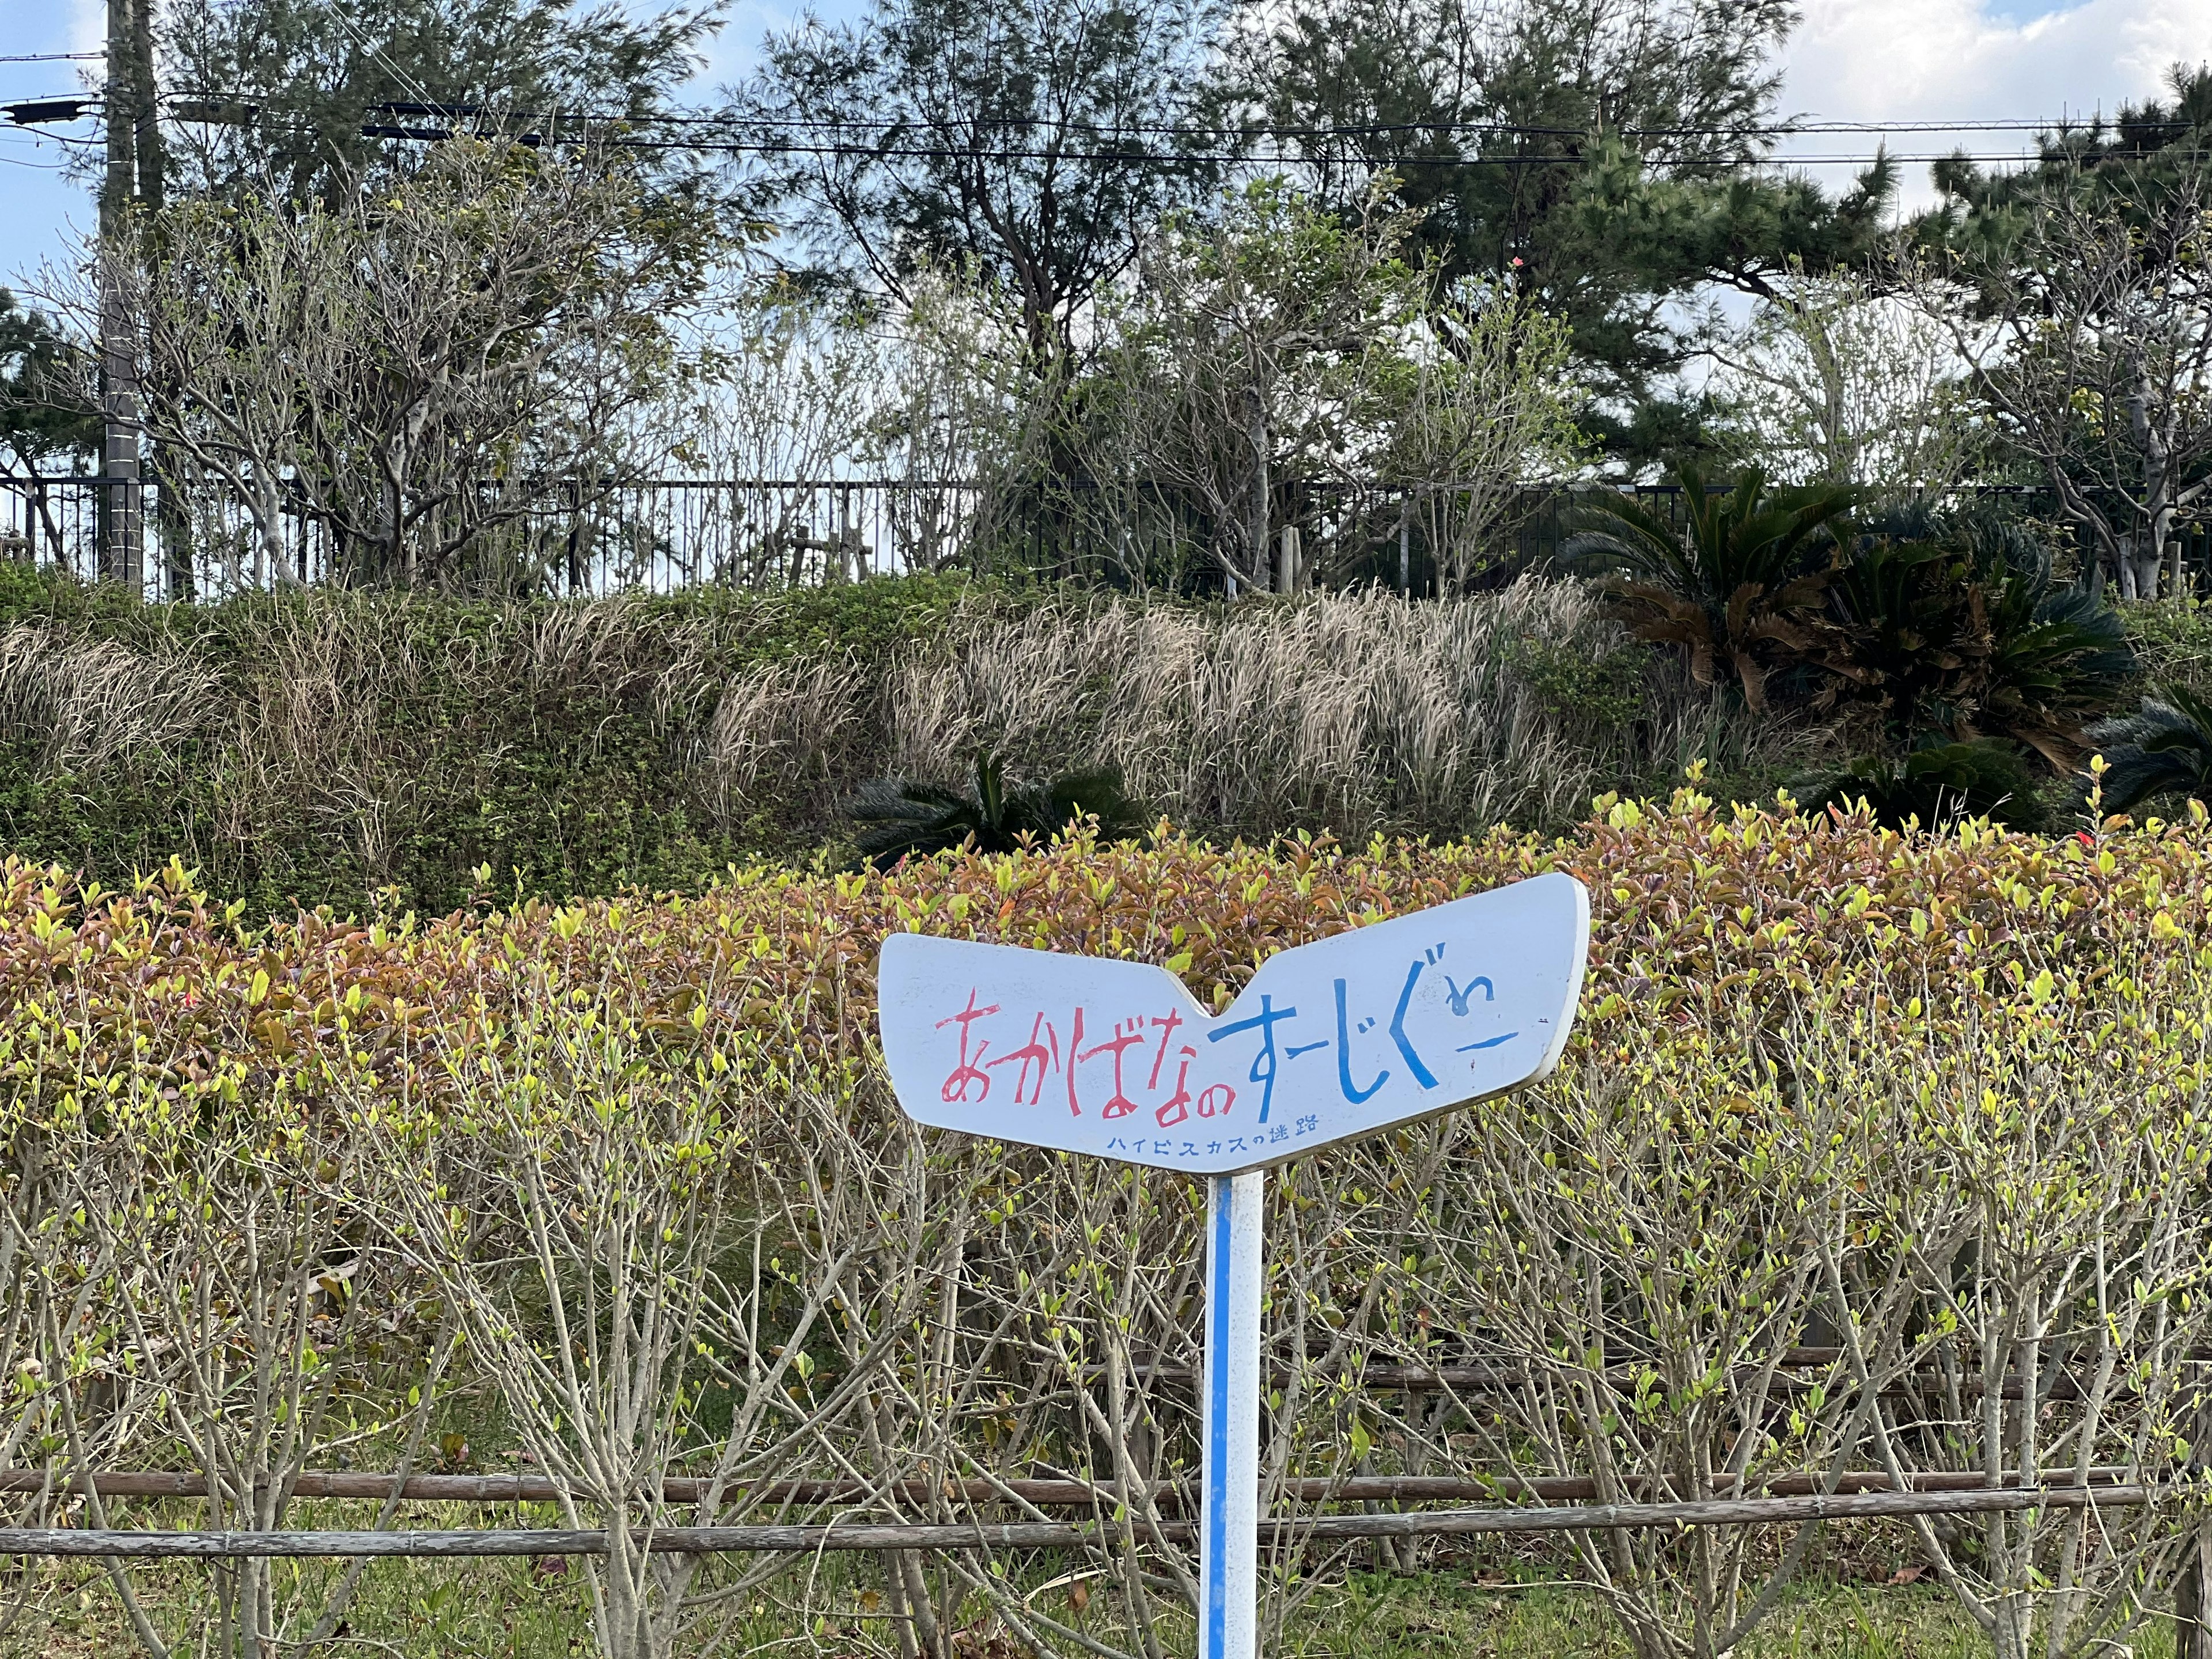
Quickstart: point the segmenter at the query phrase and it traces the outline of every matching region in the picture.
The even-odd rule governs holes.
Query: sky
[[[2083,0],[2075,5],[2038,0],[1800,0],[1804,19],[1784,56],[1783,110],[1826,121],[2041,119],[2088,113],[2156,94],[2170,64],[2212,61],[2212,0]],[[58,170],[65,151],[60,141],[0,123],[0,284],[20,284],[45,261],[63,258],[92,220],[90,196]],[[97,51],[103,35],[101,0],[0,0],[0,59],[26,54]],[[739,0],[701,79],[700,96],[744,70],[764,28],[786,21],[797,7],[768,0]],[[90,63],[0,61],[0,101],[75,91]],[[2010,154],[2028,149],[2029,133],[1948,133],[1893,140],[1893,151],[1904,155],[1935,155],[1962,143],[1981,154]],[[1802,136],[1784,152],[1803,156],[1864,156],[1876,140],[1863,135]],[[1925,164],[1907,168],[1905,207],[1932,199]],[[817,9],[831,16],[856,12],[865,0],[820,0]],[[1841,184],[1850,167],[1808,161],[1824,183]],[[96,130],[87,121],[56,131],[88,140]]]

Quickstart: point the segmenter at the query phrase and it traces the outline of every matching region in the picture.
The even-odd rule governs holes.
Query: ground
[[[1325,1585],[1296,1620],[1279,1652],[1286,1659],[1623,1659],[1628,1647],[1594,1595],[1556,1577],[1462,1562],[1408,1578],[1358,1572]],[[585,1598],[577,1574],[523,1559],[465,1562],[380,1561],[370,1572],[334,1652],[439,1659],[553,1659],[590,1650]],[[1743,1659],[1968,1659],[1989,1650],[1947,1593],[1932,1585],[1825,1577],[1801,1584],[1737,1654]],[[49,1612],[0,1632],[0,1655],[82,1659],[130,1654],[134,1645],[114,1596],[96,1565],[76,1563],[48,1569]],[[780,1652],[845,1659],[892,1650],[888,1626],[866,1615],[872,1595],[853,1603],[850,1623],[823,1621],[805,1632],[779,1615],[771,1597],[733,1607],[716,1653]],[[201,1589],[198,1570],[179,1567],[153,1574],[148,1598],[158,1609]],[[2166,1659],[2173,1650],[2169,1630],[2154,1625],[2110,1655]],[[968,1659],[1017,1659],[1020,1650],[979,1626],[960,1644]],[[287,1563],[278,1593],[298,1583]]]

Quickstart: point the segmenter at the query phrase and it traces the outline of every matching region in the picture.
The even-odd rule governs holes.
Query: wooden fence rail
[[[874,1486],[852,1480],[781,1480],[756,1485],[726,1484],[725,1492],[767,1504],[923,1504],[939,1498],[963,1503],[1018,1502],[1042,1508],[1089,1508],[1122,1501],[1114,1487],[1076,1480],[1014,1478],[1003,1480],[898,1481]],[[1476,1502],[1519,1497],[1553,1503],[1596,1500],[1604,1495],[1589,1477],[1494,1477],[1364,1475],[1336,1480],[1309,1479],[1286,1481],[1280,1496],[1300,1504],[1368,1502]],[[559,1501],[564,1489],[543,1475],[434,1474],[400,1477],[386,1472],[310,1472],[298,1475],[289,1488],[293,1498],[380,1500],[396,1495],[404,1501],[491,1504]],[[1882,1470],[1860,1470],[1830,1475],[1802,1472],[1771,1476],[1753,1484],[1753,1496],[1808,1496],[1828,1491],[1852,1493],[1893,1492],[1897,1484]],[[205,1498],[208,1478],[196,1472],[96,1472],[89,1479],[102,1497]],[[86,1479],[34,1470],[0,1470],[0,1493],[82,1493]],[[1905,1490],[1917,1492],[1989,1491],[1989,1477],[1972,1471],[1906,1474]],[[703,1478],[675,1477],[661,1484],[663,1500],[678,1504],[703,1501],[710,1486]],[[2129,1484],[2133,1471],[2117,1467],[2091,1468],[2086,1484],[2097,1487]],[[1644,1498],[1664,1490],[1656,1479],[1628,1477],[1620,1485]],[[1176,1489],[1162,1486],[1134,1494],[1167,1506],[1177,1498]],[[2017,1475],[1999,1484],[2016,1488]]]
[[[2111,1485],[1950,1492],[1887,1492],[1662,1503],[1495,1508],[1262,1519],[1262,1540],[1291,1543],[1382,1538],[1730,1525],[1770,1525],[1826,1520],[2155,1504],[2175,1493],[2165,1486]],[[134,1529],[0,1528],[0,1557],[56,1556],[196,1558],[283,1557],[464,1557],[605,1554],[610,1547],[604,1531],[560,1529],[418,1532],[188,1531]],[[1095,1549],[1109,1535],[1095,1523],[850,1523],[673,1528],[640,1533],[638,1545],[651,1551],[678,1553],[843,1552],[895,1549]],[[1139,1528],[1146,1540],[1187,1540],[1194,1527],[1181,1521]]]

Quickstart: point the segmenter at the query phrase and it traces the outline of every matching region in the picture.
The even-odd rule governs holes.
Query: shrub
[[[1618,613],[1639,639],[1681,647],[1692,678],[1702,686],[1733,676],[1751,710],[1765,709],[1767,678],[1777,665],[1804,656],[1814,639],[1808,626],[1828,579],[1815,535],[1857,506],[1859,491],[1833,485],[1769,490],[1763,472],[1747,469],[1730,490],[1710,490],[1701,472],[1686,466],[1677,476],[1686,522],[1680,528],[1635,500],[1604,492],[1590,497],[1586,513],[1591,526],[1568,543],[1568,558],[1615,564],[1623,573],[1608,580]]]
[[[1047,1466],[1093,1482],[1101,1530],[1090,1614],[1029,1596],[1044,1568],[1019,1550],[884,1565],[884,1593],[941,1655],[986,1616],[1041,1651],[1146,1652],[1177,1640],[1194,1564],[1169,1523],[1193,1498],[1196,1188],[1181,1178],[915,1131],[885,1099],[870,1036],[873,953],[886,933],[910,928],[1166,963],[1217,1007],[1275,949],[1549,867],[1575,870],[1591,889],[1595,938],[1583,1020],[1561,1073],[1537,1092],[1308,1159],[1272,1183],[1267,1498],[1322,1502],[1357,1468],[1486,1477],[1524,1500],[1526,1478],[1569,1474],[1621,1495],[1729,1496],[1789,1469],[1968,1472],[1994,1480],[2114,1467],[2155,1484],[2193,1456],[2186,1356],[2206,1340],[2207,1164],[2212,838],[2205,819],[2047,842],[1975,822],[1902,836],[1856,814],[1725,810],[1689,788],[1668,805],[1613,800],[1565,841],[1500,831],[1470,843],[1059,844],[853,872],[747,867],[708,893],[348,922],[321,914],[244,930],[175,866],[117,894],[20,860],[0,866],[0,1193],[27,1231],[76,1224],[83,1194],[26,1181],[32,1151],[125,1097],[229,1144],[264,1145],[287,1120],[309,1137],[267,1153],[377,1170],[347,1237],[434,1282],[430,1319],[473,1308],[458,1383],[497,1394],[563,1351],[531,1321],[611,1279],[558,1264],[635,1236],[684,1182],[620,1177],[714,1158],[742,1187],[719,1253],[691,1256],[684,1222],[647,1249],[741,1310],[752,1353],[804,1352],[781,1434],[676,1432],[663,1395],[512,1397],[581,1503],[733,1455],[744,1474],[861,1477],[870,1514],[1021,1515],[1011,1480]],[[2007,1656],[2109,1645],[2154,1607],[2184,1519],[2169,1505],[2095,1516],[2053,1510],[1918,1537],[1920,1549]],[[1765,1553],[1747,1536],[1603,1534],[1575,1547],[1642,1654],[1711,1656],[1757,1619],[1811,1541]],[[62,1261],[28,1300],[69,1312],[48,1342],[98,1355],[124,1292]],[[1338,1555],[1287,1548],[1267,1582],[1278,1622]],[[1396,1392],[1374,1370],[1392,1361],[1454,1367],[1443,1396]],[[843,1580],[784,1580],[800,1618],[829,1617]],[[591,1437],[592,1399],[640,1429],[619,1443]],[[532,1159],[574,1212],[532,1199]],[[117,1443],[118,1456],[173,1456],[150,1436]],[[59,1469],[70,1454],[33,1437],[29,1455]],[[594,1443],[614,1476],[585,1478]]]
[[[1826,592],[1829,612],[1819,631],[1820,664],[1832,678],[1816,696],[1816,704],[1828,708],[1844,701],[1874,711],[1885,734],[1906,736],[1931,729],[1951,730],[1973,713],[1967,704],[1995,647],[1985,594],[1974,580],[1973,562],[1962,550],[1929,543],[1873,538],[1837,560]]]
[[[1383,595],[1209,607],[905,578],[791,593],[508,605],[325,591],[202,607],[122,605],[97,590],[46,586],[0,635],[0,846],[118,884],[179,853],[258,917],[325,903],[355,911],[389,888],[398,908],[444,914],[493,889],[514,896],[603,896],[631,885],[699,888],[733,861],[843,844],[843,806],[866,781],[888,775],[957,791],[986,747],[1018,779],[1116,769],[1148,806],[1197,833],[1479,833],[1497,823],[1559,829],[1599,790],[1643,788],[1701,755],[1757,783],[1781,775],[1792,741],[1704,695],[1625,637],[1580,584],[1527,581],[1504,593],[1418,606]]]

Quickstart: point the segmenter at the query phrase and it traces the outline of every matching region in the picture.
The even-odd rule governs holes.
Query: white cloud
[[[1982,0],[1803,0],[1803,21],[1784,54],[1784,109],[1813,118],[1835,120],[1912,120],[2041,118],[2083,115],[2158,94],[2171,64],[2212,60],[2212,0],[2092,0],[2028,18],[2014,17]],[[1962,145],[1986,154],[2032,149],[2032,134],[1961,133],[1893,140],[1892,149],[1920,155],[1946,151]],[[1908,175],[1908,204],[1928,200],[1927,168],[1916,166]],[[1799,146],[1838,154],[1846,140],[1799,140]],[[1873,139],[1847,141],[1870,150]]]

